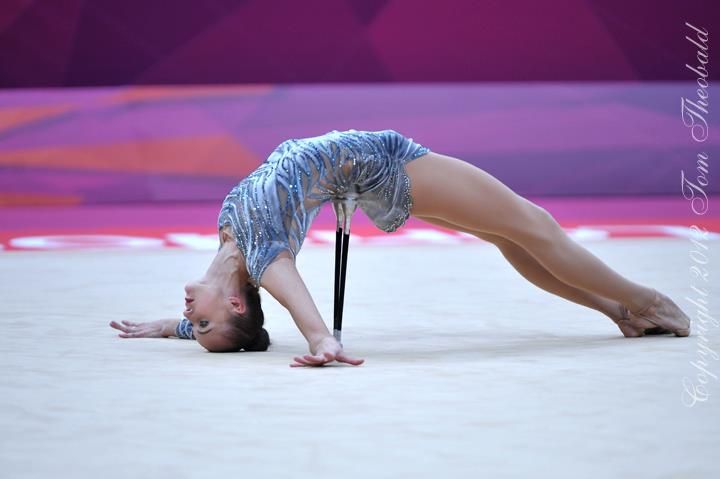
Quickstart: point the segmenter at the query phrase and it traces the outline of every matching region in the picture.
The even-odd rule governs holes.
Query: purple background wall
[[[720,25],[720,9],[716,0],[529,0],[507,1],[456,0],[177,0],[166,2],[139,0],[65,0],[59,1],[3,0],[0,9],[0,87],[108,85],[146,84],[425,81],[510,81],[687,80],[683,65],[694,55],[684,38],[686,21],[710,28]]]
[[[480,166],[523,195],[627,195],[656,194],[681,195],[681,171],[694,178],[696,154],[704,150],[712,159],[720,156],[720,141],[716,134],[702,144],[694,143],[680,116],[680,97],[694,94],[693,83],[563,84],[516,84],[464,84],[322,85],[203,87],[115,87],[37,91],[19,90],[0,92],[0,204],[64,204],[151,201],[213,200],[221,199],[234,184],[258,165],[283,139],[316,136],[334,129],[382,130],[394,129],[438,152],[455,156]],[[706,191],[720,193],[720,183],[714,180]],[[708,130],[718,131],[720,124],[712,119]]]

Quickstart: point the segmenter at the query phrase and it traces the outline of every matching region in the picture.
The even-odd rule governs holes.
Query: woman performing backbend
[[[412,215],[432,224],[471,234],[494,244],[521,275],[537,286],[570,301],[597,310],[616,323],[625,337],[672,333],[679,337],[690,335],[690,319],[667,295],[624,278],[579,244],[573,241],[546,210],[522,197],[487,172],[459,159],[436,153],[393,130],[371,131],[333,131],[320,136],[286,140],[253,172],[240,182],[225,198],[218,220],[220,248],[203,278],[186,285],[184,319],[136,323],[127,321],[110,323],[124,338],[176,336],[195,339],[209,351],[265,351],[270,343],[260,302],[259,287],[263,287],[286,308],[308,343],[310,354],[295,357],[291,366],[318,366],[334,361],[357,365],[364,361],[349,356],[327,328],[294,264],[312,220],[324,203],[351,194],[357,197],[357,204],[380,230],[394,232]]]

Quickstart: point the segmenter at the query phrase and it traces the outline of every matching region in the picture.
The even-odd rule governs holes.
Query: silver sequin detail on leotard
[[[181,339],[195,339],[193,331],[192,323],[186,318],[181,318],[178,323],[175,330],[175,336]]]
[[[371,131],[334,131],[320,136],[287,140],[280,144],[259,167],[244,179],[226,196],[218,220],[219,229],[231,223],[238,247],[245,257],[251,282],[257,286],[264,271],[281,250],[287,250],[296,256],[314,219],[323,203],[347,195],[357,195],[358,205],[380,230],[393,232],[407,220],[412,203],[409,179],[403,167],[405,163],[425,154],[431,150],[393,130]]]

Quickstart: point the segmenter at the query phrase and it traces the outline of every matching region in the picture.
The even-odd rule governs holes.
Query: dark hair
[[[261,300],[258,288],[247,282],[245,287],[246,307],[246,311],[242,314],[233,314],[230,318],[230,323],[231,327],[225,332],[224,336],[232,342],[232,350],[237,351],[242,349],[246,351],[266,351],[270,344],[269,334],[263,326],[264,322],[264,314],[261,305]]]

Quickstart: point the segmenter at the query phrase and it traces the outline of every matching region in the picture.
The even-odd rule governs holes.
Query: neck
[[[244,259],[236,245],[231,241],[225,241],[221,246],[218,252],[209,267],[202,281],[213,284],[221,288],[224,294],[230,296],[239,296],[242,288],[248,281],[249,277]]]

